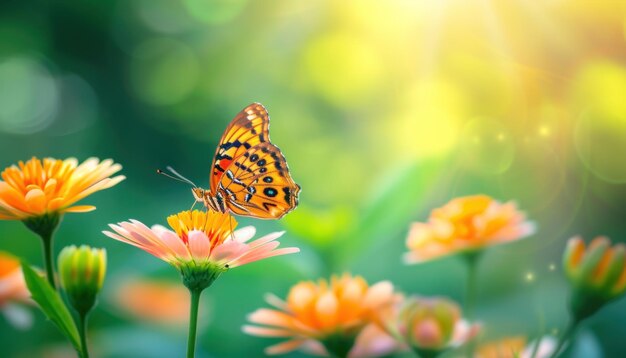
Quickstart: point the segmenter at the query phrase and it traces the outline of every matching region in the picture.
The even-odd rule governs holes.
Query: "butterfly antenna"
[[[179,173],[170,166],[168,166],[165,168],[169,171],[182,181],[183,181],[190,184],[195,187],[197,187],[197,185],[190,180]]]
[[[173,176],[167,173],[166,173],[160,169],[157,169],[156,171],[158,175],[159,174],[174,180],[182,182],[187,184],[191,184],[192,186],[196,187],[196,185],[192,183],[192,182],[188,180],[184,180],[180,178]]]

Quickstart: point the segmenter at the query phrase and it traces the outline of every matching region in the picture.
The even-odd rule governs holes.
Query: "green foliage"
[[[375,191],[376,196],[372,198],[360,217],[352,232],[347,233],[347,237],[359,239],[348,240],[342,251],[344,257],[356,255],[359,250],[370,245],[377,239],[383,238],[391,233],[395,233],[399,230],[407,231],[407,224],[416,218],[416,213],[423,204],[438,176],[442,163],[435,161],[412,163],[394,173]]]
[[[78,331],[76,326],[69,311],[58,292],[53,289],[47,281],[38,274],[26,262],[22,261],[22,268],[27,286],[32,295],[32,299],[36,302],[47,317],[56,324],[62,333],[66,336],[77,351],[81,352],[81,345]]]

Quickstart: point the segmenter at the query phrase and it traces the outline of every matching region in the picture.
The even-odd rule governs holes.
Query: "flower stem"
[[[468,272],[465,297],[465,316],[470,320],[474,319],[474,314],[476,298],[477,274],[477,264],[479,256],[480,256],[478,252],[465,253],[464,257],[467,264]]]
[[[44,260],[47,278],[47,279],[53,289],[54,288],[56,291],[56,284],[55,279],[53,258],[52,251],[52,232],[48,235],[41,235],[43,246]]]
[[[554,358],[558,356],[560,352],[565,346],[565,344],[569,342],[573,336],[580,320],[572,319],[569,323],[567,327],[564,332],[559,339],[557,346],[550,357],[550,358]]]
[[[86,333],[87,315],[86,313],[84,314],[79,314],[78,326],[80,338],[81,340],[81,348],[82,352],[80,352],[80,354],[81,358],[89,358],[88,345],[87,347]]]
[[[474,315],[476,298],[477,276],[477,264],[481,251],[474,251],[463,254],[467,265],[468,273],[465,297],[465,316],[471,321],[475,319]],[[468,357],[473,357],[474,354],[475,344],[473,340],[467,343],[467,353]]]
[[[199,301],[202,290],[198,289],[190,289],[191,301],[190,313],[189,330],[188,341],[187,354],[187,358],[194,358],[195,356],[196,335],[197,327],[197,322],[199,305]]]
[[[41,238],[43,246],[44,261],[46,270],[47,279],[51,286],[56,290],[56,286],[53,261],[52,253],[53,235],[61,220],[62,216],[57,213],[48,213],[40,216],[28,218],[22,221],[26,227],[35,233]]]
[[[436,358],[441,355],[442,351],[437,350],[425,349],[419,349],[413,348],[412,351],[415,356],[419,358]]]

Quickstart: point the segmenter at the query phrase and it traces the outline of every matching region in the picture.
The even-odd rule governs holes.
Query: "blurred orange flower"
[[[30,298],[30,293],[25,283],[19,260],[13,256],[5,252],[0,251],[0,310],[15,327],[22,328],[27,328],[31,323],[32,318],[29,312],[22,309],[21,307],[14,305],[14,303],[31,303]]]
[[[340,277],[333,276],[329,282],[322,279],[316,283],[311,281],[301,282],[292,287],[285,302],[274,296],[268,296],[267,301],[276,309],[258,309],[248,317],[250,322],[261,326],[246,325],[242,328],[246,333],[259,336],[288,338],[287,341],[266,348],[266,354],[282,354],[296,349],[323,345],[322,354],[330,352],[338,356],[356,356],[368,356],[368,349],[379,350],[388,345],[389,340],[381,339],[374,344],[355,345],[355,342],[363,341],[359,339],[359,334],[372,334],[371,329],[363,330],[371,324],[382,326],[382,322],[402,297],[394,292],[392,284],[386,280],[370,286],[362,277],[345,274]]]
[[[95,210],[94,206],[87,205],[71,206],[78,201],[97,191],[110,188],[126,178],[120,175],[113,178],[109,177],[119,171],[121,166],[108,159],[101,162],[96,158],[90,158],[79,165],[77,159],[73,158],[62,160],[47,158],[40,160],[34,157],[25,163],[20,161],[17,166],[13,165],[2,171],[0,185],[0,220],[23,220],[44,215],[49,213],[84,212]]]
[[[501,340],[484,344],[479,347],[475,354],[475,358],[547,358],[552,355],[556,347],[557,342],[553,337],[547,336],[543,337],[538,341],[534,341],[527,345],[527,337],[520,336],[501,339]]]
[[[133,279],[125,282],[120,286],[114,299],[118,307],[138,318],[165,325],[178,324],[182,326],[187,325],[188,314],[190,307],[189,294],[186,288],[180,284],[170,283],[166,281],[145,280]]]
[[[20,301],[24,302],[28,300],[30,296],[30,293],[27,288],[24,279],[21,269],[20,261],[16,258],[9,254],[4,252],[0,252],[0,308],[11,301]]]
[[[512,241],[528,236],[534,232],[534,225],[526,219],[524,214],[517,210],[515,203],[511,202],[503,204],[485,195],[476,195],[454,199],[442,207],[432,211],[427,223],[416,222],[412,224],[407,240],[407,246],[409,251],[405,256],[406,263],[417,263],[439,258],[443,256],[463,252],[479,250],[490,245]]]

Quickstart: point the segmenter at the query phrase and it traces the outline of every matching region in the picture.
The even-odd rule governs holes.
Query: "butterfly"
[[[193,185],[192,192],[197,202],[202,202],[208,208],[221,213],[231,212],[238,215],[266,219],[279,219],[292,210],[298,205],[298,196],[301,188],[292,178],[285,158],[279,148],[270,142],[269,133],[269,115],[264,106],[258,103],[252,103],[237,114],[227,127],[220,140],[211,164],[210,185],[209,189],[200,188],[170,168],[169,170]]]

